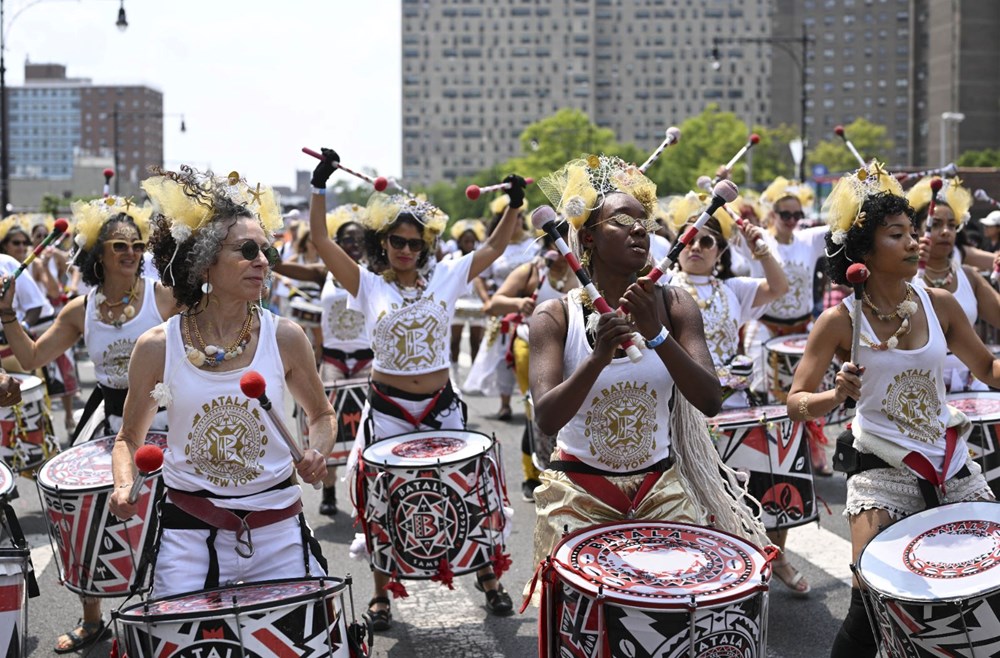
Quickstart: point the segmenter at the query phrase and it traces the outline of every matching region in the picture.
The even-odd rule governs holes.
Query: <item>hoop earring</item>
[[[99,261],[95,260],[93,266],[93,271],[95,278],[99,281],[103,281],[103,266]],[[101,273],[98,272],[98,268],[99,264],[101,267]]]

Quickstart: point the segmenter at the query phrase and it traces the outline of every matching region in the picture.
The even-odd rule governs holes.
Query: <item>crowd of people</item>
[[[714,527],[767,550],[774,576],[796,597],[809,597],[811,586],[783,552],[792,523],[765,524],[760,518],[763,496],[717,448],[712,418],[721,412],[782,404],[808,440],[808,477],[831,476],[828,421],[852,399],[857,409],[836,450],[849,456],[846,506],[855,563],[867,543],[889,524],[940,503],[995,500],[993,492],[966,444],[970,419],[946,403],[946,393],[1000,387],[1000,364],[975,331],[978,320],[1000,329],[1000,296],[987,275],[995,264],[997,212],[981,219],[983,242],[968,244],[972,196],[959,178],[920,180],[907,191],[875,161],[841,177],[816,217],[814,192],[807,183],[777,178],[762,191],[719,205],[703,191],[662,199],[641,167],[597,153],[569,162],[538,182],[558,219],[554,231],[536,231],[525,198],[528,182],[515,173],[507,177],[486,218],[449,218],[430,201],[407,193],[373,193],[367,204],[328,207],[325,189],[339,167],[338,153],[326,148],[313,174],[308,219],[289,224],[272,191],[233,172],[226,177],[192,169],[158,170],[142,184],[148,202],[112,197],[74,204],[69,242],[45,248],[27,270],[15,277],[17,266],[53,229],[46,217],[16,216],[0,221],[2,356],[7,373],[42,373],[49,396],[62,398],[72,443],[115,434],[109,513],[125,520],[137,514],[135,457],[152,429],[166,434],[158,528],[148,548],[148,597],[161,598],[240,583],[341,573],[343,556],[323,556],[302,511],[300,483],[323,487],[320,514],[337,515],[335,444],[351,454],[340,473],[356,491],[362,534],[351,551],[375,565],[384,543],[407,533],[408,498],[383,493],[364,456],[382,442],[426,431],[467,431],[469,395],[498,396],[497,421],[511,421],[520,399],[521,496],[535,505],[535,519],[514,519],[503,502],[482,513],[483,532],[499,538],[469,567],[491,615],[513,615],[516,604],[501,580],[507,565],[502,543],[511,522],[534,528],[534,563],[546,563],[566,534],[615,521],[667,521]],[[875,656],[878,647],[861,584],[856,579],[847,616],[833,644],[831,656]],[[378,567],[366,618],[376,633],[393,626],[392,597],[405,590],[403,569]],[[249,402],[241,384],[249,370],[260,374],[272,400],[294,399],[301,429],[299,455],[285,443],[284,414]],[[99,598],[83,595],[80,622],[55,642],[58,654],[82,649],[108,634]],[[77,392],[73,348],[83,343],[98,384],[81,415],[71,413]],[[782,383],[770,341],[807,335],[790,386]],[[363,393],[358,416],[348,422],[335,393],[354,379]],[[449,584],[455,564],[435,556],[423,577]],[[18,378],[0,377],[0,406],[19,403]],[[817,313],[814,280],[826,269],[826,308]],[[458,359],[467,335],[472,369],[462,374]],[[848,271],[859,263],[869,273],[862,289]],[[540,593],[528,582],[524,596],[538,603]]]

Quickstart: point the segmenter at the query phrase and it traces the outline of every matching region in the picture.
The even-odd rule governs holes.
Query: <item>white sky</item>
[[[270,184],[293,186],[295,169],[312,169],[316,161],[300,152],[301,146],[336,148],[345,166],[357,169],[375,167],[381,175],[401,173],[400,0],[124,0],[129,27],[123,34],[115,26],[119,0],[5,0],[7,85],[23,84],[23,62],[66,64],[68,77],[90,78],[95,84],[146,84],[164,93],[164,113],[183,113],[188,132],[179,133],[179,118],[169,116],[164,122],[165,162],[170,168],[185,163],[225,172],[235,169],[248,178]]]

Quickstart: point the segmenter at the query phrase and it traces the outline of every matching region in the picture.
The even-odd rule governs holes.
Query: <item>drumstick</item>
[[[722,208],[728,213],[741,230],[743,229],[746,221],[735,211],[727,204],[723,204]],[[698,178],[696,183],[699,188],[704,189],[706,192],[713,193],[712,179],[704,175]],[[754,241],[750,246],[754,250],[762,238],[758,236]]]
[[[331,162],[338,168],[348,173],[373,185],[376,191],[380,192],[385,190],[388,184],[388,180],[384,177],[378,177],[374,179],[367,175],[360,172],[355,171],[344,166],[339,162]],[[302,147],[301,151],[318,159],[325,160],[323,155],[307,147]]]
[[[536,229],[545,231],[553,241],[555,245],[571,267],[590,298],[596,310],[601,314],[614,312],[593,284],[590,278],[557,230],[556,223],[556,212],[549,206],[541,206],[533,212],[531,220],[533,225]],[[631,361],[635,363],[642,359],[642,353],[629,337],[622,345]]]
[[[506,190],[510,189],[511,183],[501,183],[482,187],[473,184],[468,186],[465,191],[466,197],[470,200],[477,200],[481,194],[501,190]],[[531,178],[525,178],[525,183],[530,185],[534,180]]]
[[[852,284],[854,291],[854,318],[852,330],[852,342],[850,358],[852,364],[858,367],[858,355],[860,340],[861,317],[863,312],[862,299],[864,292],[864,285],[870,273],[866,266],[862,263],[855,263],[847,268],[846,279]],[[855,408],[857,401],[849,397],[845,402],[845,408]]]
[[[52,230],[40,244],[35,247],[25,260],[10,277],[7,277],[0,289],[0,297],[3,297],[7,292],[12,282],[22,274],[25,270],[40,254],[66,231],[68,227],[67,219],[60,218],[55,221]]]
[[[139,497],[143,485],[150,476],[162,467],[163,459],[163,452],[160,447],[153,445],[142,445],[135,453],[134,460],[138,473],[133,483],[129,493],[128,500],[128,504],[135,504]]]
[[[103,171],[103,174],[105,181],[103,189],[103,197],[107,199],[110,195],[110,182],[115,173],[113,169],[109,168],[105,168]]]
[[[731,159],[724,167],[727,171],[731,171],[732,168],[746,153],[749,150],[759,142],[760,138],[756,133],[752,133],[749,137],[746,143]]]
[[[841,125],[837,125],[834,129],[835,134],[843,139],[847,147],[862,168],[866,167],[866,163],[853,144],[846,135],[845,128]]]
[[[655,151],[639,168],[640,172],[645,173],[648,169],[662,154],[665,149],[670,146],[679,142],[681,135],[680,129],[674,126],[670,126],[665,133],[665,139]]]
[[[296,464],[302,461],[304,456],[297,443],[281,418],[266,395],[266,383],[262,375],[257,371],[249,370],[240,378],[240,386],[242,391],[248,398],[257,399],[260,404],[276,427],[281,437],[289,448],[292,459]],[[322,482],[317,481],[312,485],[316,489],[322,488]]]
[[[936,207],[936,198],[943,185],[943,180],[939,178],[935,178],[930,181],[930,186],[932,193],[929,205],[924,237],[930,240],[933,223],[933,217]],[[917,274],[918,278],[924,277],[926,266],[926,260],[921,258],[918,264],[918,270]],[[928,243],[928,252],[931,246]]]

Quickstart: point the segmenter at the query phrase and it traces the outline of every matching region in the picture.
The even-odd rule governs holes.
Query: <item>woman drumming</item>
[[[235,172],[221,179],[182,166],[180,173],[163,172],[141,184],[160,214],[150,241],[162,279],[186,312],[145,333],[135,346],[122,427],[113,451],[114,492],[110,506],[113,514],[128,519],[136,509],[127,499],[135,475],[134,452],[142,445],[158,404],[166,408],[170,426],[162,471],[167,494],[161,505],[161,532],[154,564],[152,596],[164,597],[233,583],[323,575],[325,566],[301,511],[301,492],[294,473],[307,483],[319,482],[326,474],[326,456],[335,435],[333,414],[316,370],[309,341],[299,326],[258,308],[271,263],[278,259],[270,237],[281,221],[274,193],[261,186],[251,187]],[[309,416],[310,446],[295,465],[272,418],[241,392],[240,378],[251,369],[260,373],[281,418],[286,387]]]
[[[946,180],[937,195],[933,217],[928,218],[931,196],[931,177],[923,179],[907,192],[907,199],[913,209],[921,244],[921,253],[926,263],[926,270],[914,280],[914,284],[946,290],[954,296],[972,325],[981,317],[993,327],[1000,328],[1000,295],[977,270],[955,258],[956,247],[960,250],[966,245],[963,232],[973,200],[969,191],[961,185],[957,178]],[[988,390],[987,386],[974,378],[953,354],[948,356],[945,368],[945,389],[951,391]],[[927,238],[927,226],[931,229]]]
[[[295,263],[282,263],[275,266],[275,270],[299,280],[311,281],[322,285],[320,296],[322,341],[317,358],[321,380],[327,388],[347,379],[368,379],[373,354],[370,339],[365,332],[364,315],[347,307],[349,294],[327,269],[323,261],[306,265]],[[328,213],[326,222],[327,234],[357,263],[364,262],[364,229],[362,223],[366,215],[366,208],[354,204],[345,204]],[[319,511],[323,516],[337,515],[336,490],[336,468],[331,466],[323,484],[323,493]],[[339,431],[350,430],[350,437],[340,436],[339,441],[348,441],[358,433],[360,418],[354,419],[347,428],[342,417]]]
[[[74,298],[62,308],[51,327],[34,341],[17,323],[4,323],[4,329],[13,353],[24,367],[32,370],[54,360],[83,338],[93,362],[97,385],[88,403],[80,425],[81,431],[100,402],[104,403],[104,421],[86,436],[76,436],[79,441],[112,434],[120,428],[128,385],[128,370],[133,347],[142,334],[177,312],[175,301],[170,291],[143,274],[143,258],[152,210],[149,206],[138,206],[125,199],[110,197],[89,202],[74,202],[75,243],[78,248],[74,261],[90,291],[87,295]],[[83,617],[76,628],[58,639],[55,651],[60,654],[75,651],[98,640],[105,632],[100,599],[83,597]],[[0,303],[0,317],[10,308],[12,297],[10,292]],[[165,428],[165,418],[161,417],[157,427]]]
[[[483,306],[489,299],[485,283],[481,277],[476,277],[470,285],[468,293],[458,300],[457,305],[465,311],[461,316],[456,315],[456,322],[452,326],[450,352],[452,380],[458,383],[458,365],[462,336],[465,326],[469,326],[470,357],[475,362],[482,340],[484,327]],[[475,250],[485,239],[485,228],[480,220],[476,219],[458,220],[450,229],[456,248],[445,255],[444,259],[458,259]]]
[[[464,405],[454,392],[449,377],[449,333],[456,301],[467,289],[468,284],[503,253],[516,227],[521,224],[519,208],[523,204],[525,180],[515,175],[508,176],[510,203],[493,234],[476,250],[457,260],[438,262],[429,281],[423,274],[446,219],[432,204],[401,196],[373,195],[368,204],[365,239],[368,253],[368,269],[363,268],[323,232],[325,186],[339,159],[333,150],[323,149],[324,159],[315,169],[312,180],[313,190],[310,209],[310,224],[318,252],[332,274],[350,294],[349,308],[362,312],[366,320],[366,334],[372,337],[373,358],[370,394],[363,415],[364,446],[394,436],[422,429],[465,429]],[[477,584],[484,589],[488,609],[495,615],[506,615],[514,611],[512,601],[488,566],[477,572]],[[390,578],[375,571],[375,595],[368,607],[374,630],[388,630],[391,620],[386,588]]]
[[[762,546],[768,542],[760,525],[731,493],[738,490],[734,473],[722,464],[708,434],[704,414],[715,415],[722,405],[721,390],[704,337],[701,314],[693,298],[678,288],[657,286],[637,273],[648,266],[649,233],[655,229],[656,187],[637,168],[617,158],[591,155],[585,160],[573,161],[538,184],[571,225],[570,244],[611,306],[627,305],[628,315],[598,314],[581,288],[573,291],[563,300],[549,300],[532,314],[530,372],[537,425],[543,434],[557,436],[555,448],[538,445],[536,456],[548,468],[540,474],[541,485],[534,492],[537,515],[534,546],[536,564],[550,554],[565,533],[603,522],[635,518],[703,523],[711,513],[721,529],[747,536]],[[629,338],[644,351],[641,361],[632,364],[619,346]],[[644,497],[634,500],[649,477],[655,480]]]
[[[798,366],[786,404],[792,420],[801,421],[825,415],[850,397],[858,402],[852,427],[859,468],[848,474],[845,516],[849,518],[853,551],[852,563],[856,563],[864,547],[881,529],[902,518],[940,503],[993,499],[993,495],[967,448],[968,418],[945,404],[943,365],[949,348],[980,380],[1000,387],[1000,364],[978,338],[961,307],[950,293],[936,288],[924,289],[911,283],[918,269],[919,245],[912,211],[897,181],[877,163],[855,175],[844,176],[836,185],[824,205],[832,232],[828,237],[829,273],[834,283],[847,284],[846,271],[852,263],[863,263],[870,273],[862,296],[861,343],[855,363],[846,364],[836,378],[836,388],[815,393],[836,354],[846,362],[851,358],[853,295],[821,315],[810,334],[803,359]],[[855,580],[848,614],[832,646],[833,658],[876,656],[876,643],[863,602],[861,589]]]

